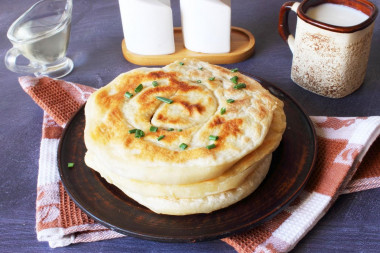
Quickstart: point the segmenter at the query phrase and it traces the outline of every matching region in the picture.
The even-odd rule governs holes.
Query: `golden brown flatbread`
[[[86,122],[85,133],[85,142],[89,151],[113,168],[115,173],[121,176],[147,182],[166,184],[188,184],[215,178],[221,175],[240,159],[261,145],[269,129],[275,108],[282,107],[282,102],[273,96],[256,81],[239,73],[235,73],[224,68],[195,60],[183,60],[183,64],[175,62],[161,69],[140,68],[120,75],[109,84],[91,95],[85,107]],[[144,132],[144,138],[135,138],[135,135],[128,132],[136,128]],[[235,83],[229,80],[237,75],[237,83],[244,83],[247,88],[235,89]],[[160,101],[157,97],[172,99],[171,105]],[[218,140],[214,141],[209,140],[210,135],[218,136]],[[184,150],[179,149],[182,142],[189,146]],[[158,127],[157,132],[150,132],[150,126]],[[141,84],[143,89],[136,94],[135,89]],[[125,96],[126,91],[134,95],[130,98]],[[211,144],[216,144],[214,149],[205,148]],[[159,84],[155,88],[151,82],[155,81]],[[235,103],[228,103],[227,99],[234,99]],[[156,139],[164,134],[163,140]],[[222,108],[225,108],[225,114],[221,113]]]
[[[120,75],[109,84],[92,94],[85,107],[86,124],[84,136],[87,149],[85,160],[87,165],[97,171],[110,183],[114,184],[130,197],[145,206],[158,213],[181,215],[211,212],[235,203],[253,192],[263,180],[269,169],[272,153],[280,143],[286,124],[282,101],[273,96],[256,81],[240,73],[193,59],[185,59],[160,68],[139,68]]]

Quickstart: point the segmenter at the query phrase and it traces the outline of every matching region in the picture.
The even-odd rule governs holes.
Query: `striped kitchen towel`
[[[328,210],[340,194],[380,187],[380,141],[378,137],[380,133],[380,116],[366,117],[332,117],[316,116],[311,118],[314,123],[318,139],[318,150],[316,167],[307,185],[298,198],[288,207],[274,218],[247,232],[221,239],[235,248],[239,252],[267,251],[272,252],[286,252],[292,249]],[[57,164],[57,150],[59,141],[63,128],[70,118],[86,100],[95,89],[90,87],[60,80],[51,79],[47,77],[20,77],[19,81],[22,87],[44,111],[38,173],[36,211],[36,227],[38,240],[49,242],[50,247],[61,247],[74,243],[95,241],[120,237],[124,236],[97,223],[78,208],[69,197],[60,181]]]

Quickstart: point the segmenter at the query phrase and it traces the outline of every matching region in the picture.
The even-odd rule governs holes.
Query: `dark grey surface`
[[[154,252],[234,252],[231,247],[220,241],[215,241],[192,244],[174,244],[151,242],[129,237],[92,243],[85,243],[51,250],[46,242],[37,242],[35,231],[35,207],[39,145],[41,134],[42,111],[23,91],[17,81],[18,74],[8,71],[3,64],[4,55],[11,45],[6,36],[7,29],[16,18],[35,2],[30,0],[0,0],[0,75],[1,79],[0,98],[0,139],[2,146],[0,153],[0,252],[42,252],[46,251],[65,252],[116,252],[120,251],[137,252],[145,251]],[[277,32],[278,15],[280,7],[285,1],[277,0],[255,1],[233,0],[232,25],[242,27],[251,31],[256,39],[256,51],[253,57],[243,62],[226,66],[230,68],[238,67],[242,71],[259,76],[283,89],[296,99],[304,108],[308,115],[361,116],[380,115],[380,18],[376,22],[367,74],[364,85],[353,94],[345,98],[336,100],[321,97],[306,91],[294,84],[290,79],[291,53],[286,44],[282,41]],[[123,37],[117,1],[85,0],[74,0],[72,30],[68,54],[73,59],[75,66],[74,70],[65,80],[97,87],[105,85],[120,73],[138,67],[124,60],[121,51],[120,44]],[[342,196],[315,227],[295,248],[294,252],[379,252],[380,242],[380,189],[376,189]],[[178,0],[172,0],[175,26],[181,25],[178,9]],[[380,7],[380,0],[373,1]]]

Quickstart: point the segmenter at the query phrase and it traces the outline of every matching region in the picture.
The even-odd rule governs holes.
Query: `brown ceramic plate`
[[[80,109],[67,125],[60,141],[58,153],[58,165],[62,182],[73,201],[86,213],[98,222],[115,231],[145,239],[168,242],[189,242],[202,241],[222,238],[252,228],[273,217],[286,207],[301,191],[305,185],[311,173],[316,155],[316,139],[314,130],[310,120],[295,101],[275,86],[255,77],[261,84],[284,102],[287,119],[287,127],[280,145],[273,155],[272,165],[266,178],[256,191],[246,198],[231,206],[208,214],[201,214],[182,216],[160,215],[153,212],[126,196],[117,188],[109,184],[96,172],[85,165],[84,160],[86,149],[83,139],[83,133],[85,124],[84,107]],[[71,168],[66,167],[69,162],[74,162],[75,166]]]

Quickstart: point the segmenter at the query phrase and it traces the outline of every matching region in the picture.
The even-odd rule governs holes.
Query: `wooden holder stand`
[[[179,60],[185,58],[194,58],[214,64],[230,64],[243,61],[253,55],[255,43],[255,39],[251,32],[245,29],[237,27],[231,27],[231,50],[229,53],[213,54],[200,53],[188,50],[184,46],[181,26],[174,28],[174,34],[176,53],[165,55],[141,55],[132,53],[127,49],[124,38],[122,42],[122,50],[124,58],[128,61],[135,64],[147,66],[158,65],[166,65],[176,60]]]

